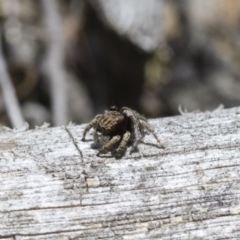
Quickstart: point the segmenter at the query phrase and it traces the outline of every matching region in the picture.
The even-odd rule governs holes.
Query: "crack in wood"
[[[5,236],[1,237],[0,235],[0,240],[2,239],[5,240],[15,240],[16,238],[16,236],[14,235],[7,235],[9,236]]]
[[[83,160],[83,154],[79,147],[78,146],[78,145],[75,140],[70,130],[66,127],[65,128],[65,129],[69,136],[76,148],[80,156],[81,160],[82,162]]]
[[[16,210],[4,211],[0,211],[1,214],[14,213],[28,211],[34,211],[45,210],[60,209],[69,209],[77,207],[81,207],[83,205],[79,204],[74,204],[76,205],[62,206],[54,206],[48,207],[32,208],[20,209]],[[1,236],[0,238],[1,240]]]

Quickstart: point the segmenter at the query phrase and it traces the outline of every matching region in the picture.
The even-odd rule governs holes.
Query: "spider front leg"
[[[139,125],[135,124],[133,124],[134,133],[135,135],[135,139],[132,146],[131,152],[133,152],[137,150],[138,149],[138,145],[142,139],[144,135],[142,134],[140,130]]]
[[[116,151],[116,158],[121,158],[126,150],[127,144],[131,136],[131,134],[128,130],[123,136],[123,137],[119,145],[119,146]]]
[[[95,128],[93,135],[93,139],[95,144],[99,145],[100,144],[99,137],[98,133],[97,132]]]
[[[109,141],[105,144],[104,144],[97,154],[97,156],[100,156],[100,154],[109,152],[120,140],[122,138],[118,135],[116,136],[115,136]]]
[[[93,141],[94,141],[91,145],[91,146],[93,149],[97,149],[100,148],[101,145],[100,142],[99,136],[97,131],[95,130],[97,129],[94,129],[93,136]]]
[[[94,127],[95,128],[97,124],[99,116],[101,116],[101,114],[98,115],[85,127],[82,138],[82,141],[85,141],[86,134],[90,129]]]
[[[132,126],[134,133],[135,138],[134,141],[131,152],[135,151],[136,150],[139,143],[143,137],[143,135],[140,129],[140,124],[139,119],[140,119],[143,117],[135,111],[126,107],[124,107],[121,109],[121,113],[125,116],[130,118],[132,122]]]

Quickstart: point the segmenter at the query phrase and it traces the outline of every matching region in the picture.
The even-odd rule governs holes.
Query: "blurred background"
[[[240,105],[240,0],[73,0],[0,0],[1,29],[0,76],[1,91],[0,96],[0,124],[6,126],[17,127],[27,120],[32,128],[45,122],[49,122],[53,125],[63,125],[72,121],[78,124],[91,120],[96,114],[101,112],[113,105],[120,107],[127,106],[140,112],[149,118],[177,115],[179,104],[188,111],[201,110],[212,110],[222,104],[227,108]]]

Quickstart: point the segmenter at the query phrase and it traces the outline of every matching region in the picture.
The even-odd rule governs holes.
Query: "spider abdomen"
[[[110,111],[103,114],[98,117],[98,124],[96,130],[104,135],[113,134],[117,132],[122,131],[122,129],[124,122],[124,116],[120,113],[116,111]]]

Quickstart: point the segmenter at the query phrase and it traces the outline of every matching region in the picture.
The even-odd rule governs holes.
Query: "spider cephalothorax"
[[[129,142],[132,141],[132,150],[135,150],[140,142],[144,136],[144,129],[147,129],[155,138],[158,142],[160,147],[164,147],[163,146],[154,131],[151,126],[144,117],[135,111],[126,107],[122,107],[119,112],[115,106],[114,106],[107,111],[103,114],[96,115],[94,119],[87,125],[83,133],[82,139],[84,142],[86,134],[91,128],[95,128],[94,139],[95,143],[99,143],[99,140],[97,132],[101,133],[101,139],[105,139],[100,142],[101,147],[97,155],[99,155],[102,153],[106,153],[112,149],[116,148],[116,158],[120,158],[124,153]]]

